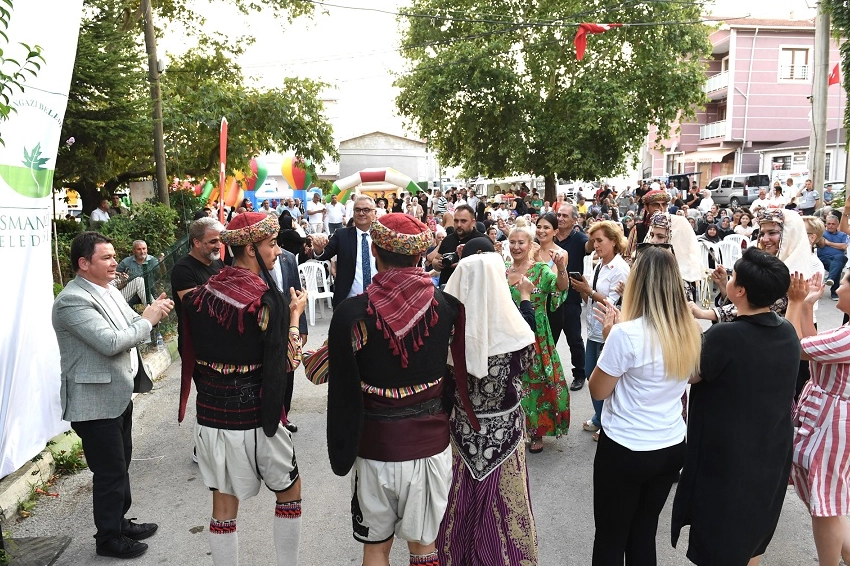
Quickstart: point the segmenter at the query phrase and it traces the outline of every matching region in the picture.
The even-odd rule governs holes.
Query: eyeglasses
[[[354,212],[358,214],[369,214],[369,213],[374,211],[376,209],[372,208],[354,208]]]

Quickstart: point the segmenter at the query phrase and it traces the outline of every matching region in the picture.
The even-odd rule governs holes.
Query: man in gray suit
[[[117,289],[109,284],[116,276],[117,261],[111,240],[96,232],[84,232],[75,237],[70,247],[71,263],[77,275],[56,298],[52,312],[52,323],[57,336],[61,359],[61,391],[62,419],[69,421],[81,439],[87,462],[93,474],[93,512],[96,529],[96,551],[98,555],[125,558],[139,556],[147,550],[147,545],[138,541],[154,534],[157,524],[136,524],[125,518],[131,504],[131,497],[128,470],[132,453],[132,392],[150,392],[152,383],[141,361],[137,347],[148,340],[153,326],[168,315],[174,304],[163,293],[139,315],[129,307]]]

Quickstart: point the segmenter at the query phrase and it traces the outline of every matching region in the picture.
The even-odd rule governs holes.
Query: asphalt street
[[[212,498],[191,459],[194,409],[191,399],[185,422],[178,426],[179,363],[172,364],[151,392],[136,398],[134,421],[134,457],[130,468],[134,502],[128,516],[159,524],[159,532],[148,540],[150,551],[130,563],[138,565],[175,564],[182,566],[211,565],[207,537]],[[546,438],[544,453],[527,456],[532,498],[539,539],[540,566],[585,565],[590,564],[594,531],[592,500],[592,463],[596,446],[590,434],[581,430],[581,424],[593,412],[587,387],[571,396],[571,431],[562,439]],[[301,429],[294,436],[303,487],[303,517],[299,565],[310,566],[360,564],[361,548],[351,537],[350,480],[331,473],[326,451],[326,388],[309,383],[300,368],[297,372],[291,420]],[[95,556],[91,507],[91,474],[87,471],[58,481],[50,490],[60,493],[58,498],[42,497],[30,518],[4,526],[14,537],[66,535],[74,538],[55,565],[122,564],[125,561]],[[802,566],[817,563],[808,512],[789,487],[778,529],[762,563],[766,566]],[[275,497],[263,488],[258,496],[243,503],[238,517],[241,565],[270,565],[276,563],[271,532]],[[659,565],[666,566],[690,564],[686,558],[687,528],[675,549],[669,544],[672,492],[660,519],[657,541]],[[818,316],[820,329],[838,326],[842,319],[831,300],[822,300]],[[326,338],[330,314],[329,308],[311,329],[308,346],[316,347]],[[407,564],[406,544],[397,540],[392,551],[392,564]],[[571,357],[562,337],[558,349],[566,368]],[[759,352],[741,352],[742,357]]]

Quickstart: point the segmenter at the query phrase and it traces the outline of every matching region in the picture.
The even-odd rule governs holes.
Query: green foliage
[[[72,475],[88,467],[84,455],[81,442],[77,442],[68,450],[51,450],[54,462],[54,475],[61,476]]]
[[[229,56],[240,51],[237,42],[246,42],[245,35],[232,39],[225,33],[222,40],[198,35],[197,46],[179,60],[174,60],[161,76],[167,171],[170,178],[218,178],[219,123],[223,115],[229,119],[227,172],[246,171],[251,158],[265,151],[295,151],[317,163],[335,152],[335,143],[319,97],[321,84],[308,80],[286,79],[279,89],[263,90],[245,87],[243,72]],[[107,197],[130,181],[149,179],[154,176],[151,109],[146,57],[141,34],[139,0],[86,0],[87,9],[82,24],[62,139],[75,138],[75,144],[58,156],[53,186],[75,188],[82,196],[84,212],[92,211],[100,197]],[[156,3],[156,22],[164,27],[173,26],[189,36],[199,33],[204,15],[188,0],[163,0]],[[312,13],[313,4],[304,0],[230,0],[230,4],[244,12],[269,8],[274,15],[290,17]]]
[[[119,261],[132,254],[132,241],[139,239],[144,240],[148,246],[149,254],[156,255],[165,251],[174,244],[178,216],[177,212],[159,203],[145,203],[134,206],[131,216],[123,214],[112,218],[100,227],[100,232],[111,238]]]
[[[53,293],[55,299],[61,291],[62,291],[64,287],[60,284],[55,282],[53,284]],[[70,272],[67,274],[70,275]]]
[[[19,42],[18,47],[23,49],[22,57],[13,58],[9,56],[9,39],[5,30],[9,29],[13,7],[13,0],[2,0],[0,7],[0,49],[0,124],[8,119],[11,113],[17,110],[10,104],[12,96],[17,92],[23,92],[25,88],[25,83],[28,77],[36,77],[45,60],[42,55],[42,48],[36,45],[31,46],[25,43]],[[0,136],[0,144],[5,144]]]
[[[187,234],[188,226],[192,221],[195,213],[203,208],[206,204],[206,200],[194,195],[194,192],[190,190],[178,190],[170,193],[169,199],[171,208],[177,213],[178,225],[176,235]]]
[[[629,157],[638,150],[652,124],[664,131],[678,118],[693,118],[695,106],[704,102],[705,66],[699,59],[711,53],[707,27],[697,24],[630,26],[589,37],[584,59],[577,62],[573,42],[577,26],[563,22],[589,21],[639,23],[699,20],[701,4],[663,2],[590,5],[582,0],[531,0],[519,3],[509,0],[495,0],[484,5],[480,0],[414,0],[410,12],[454,16],[454,20],[443,18],[411,18],[404,22],[406,29],[402,47],[411,67],[398,78],[397,108],[440,155],[442,165],[461,166],[467,176],[483,175],[493,177],[529,172],[540,175],[590,179],[622,173]]]
[[[250,159],[260,153],[293,151],[306,158],[320,163],[327,155],[336,155],[331,126],[323,115],[323,105],[319,98],[323,84],[306,79],[286,78],[281,89],[261,90],[244,86],[241,70],[221,50],[207,51],[192,49],[181,60],[173,61],[162,81],[164,123],[169,173],[182,177],[218,176],[219,132],[222,115],[228,119],[227,171],[248,170]]]

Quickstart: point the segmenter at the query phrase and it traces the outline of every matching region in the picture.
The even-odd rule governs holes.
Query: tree
[[[168,172],[171,177],[209,177],[218,180],[218,130],[221,117],[226,116],[229,122],[227,171],[246,170],[251,158],[261,152],[293,150],[317,162],[335,153],[331,128],[323,114],[323,108],[318,96],[321,85],[308,80],[287,79],[281,89],[263,90],[245,87],[242,71],[229,57],[234,50],[220,43],[203,40],[183,57],[172,62],[171,67],[162,75],[163,105]],[[122,0],[86,0],[87,8],[81,30],[62,139],[75,138],[75,143],[57,157],[54,187],[74,188],[81,194],[85,211],[93,210],[100,198],[133,180],[150,179],[154,173],[150,136],[152,128],[145,56],[140,27],[127,25],[127,3]],[[176,2],[161,2],[160,7],[176,6]],[[284,5],[284,0],[268,1],[275,6]]]
[[[555,178],[592,179],[622,172],[629,157],[637,152],[651,124],[666,132],[675,120],[693,118],[695,106],[704,102],[705,64],[699,60],[710,53],[707,28],[699,23],[699,3],[588,3],[583,0],[494,0],[485,4],[477,0],[415,0],[408,13],[430,17],[409,17],[402,46],[411,67],[395,82],[401,91],[396,101],[399,110],[439,153],[442,164],[461,167],[468,176],[498,177],[527,171],[546,178],[546,199],[554,200]],[[585,59],[577,62],[573,42],[578,21],[633,24],[589,37]],[[683,22],[659,26],[652,22]]]
[[[38,45],[32,46],[19,41],[18,46],[24,50],[20,53],[24,58],[12,58],[7,55],[10,51],[8,34],[3,30],[8,30],[10,24],[13,7],[13,0],[0,0],[0,37],[2,37],[4,47],[0,51],[0,124],[8,119],[11,112],[16,112],[15,108],[10,104],[12,96],[17,92],[23,92],[27,76],[35,77],[45,59],[41,55],[41,49]],[[3,144],[2,136],[0,136],[0,144]]]

